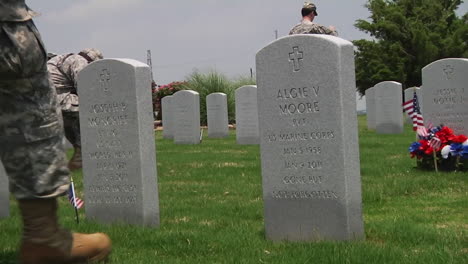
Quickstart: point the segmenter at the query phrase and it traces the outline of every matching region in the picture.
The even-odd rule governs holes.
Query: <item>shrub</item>
[[[231,81],[224,75],[220,73],[213,71],[205,74],[195,71],[187,78],[186,89],[194,90],[199,93],[200,97],[200,116],[202,125],[207,125],[206,98],[209,94],[217,92],[225,93],[227,95],[228,117],[229,123],[235,123],[235,89],[247,84],[251,84],[253,82],[248,78],[243,78],[241,77],[235,80]]]

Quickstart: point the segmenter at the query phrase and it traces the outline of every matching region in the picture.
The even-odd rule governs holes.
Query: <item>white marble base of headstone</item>
[[[166,96],[161,99],[162,118],[163,132],[162,134],[164,139],[173,139],[174,137],[174,120],[173,101],[173,97],[171,96]]]
[[[357,118],[356,112],[354,52],[352,43],[337,37],[322,35],[304,35],[285,36],[270,44],[258,52],[256,56],[261,158],[266,235],[268,239],[276,241],[286,240],[295,241],[349,240],[364,238],[362,211],[360,169]]]
[[[436,126],[443,124],[453,129],[454,133],[468,135],[468,59],[464,58],[450,58],[436,61],[428,65],[422,69],[422,93],[423,115],[425,124],[432,124]]]
[[[149,67],[145,64],[131,59],[103,59],[90,64],[79,73],[78,80],[78,88],[80,100],[80,116],[83,162],[83,168],[86,216],[103,223],[109,223],[118,222],[144,226],[159,226],[159,204],[157,180],[155,140],[153,125],[153,112],[151,98],[151,79]]]
[[[423,111],[422,108],[422,100],[421,91],[419,87],[409,87],[411,88],[407,88],[404,92],[404,102],[406,102],[410,100],[413,100],[414,96],[414,93],[415,91],[418,98],[418,100],[421,112]],[[404,114],[405,118],[404,119],[407,124],[412,124],[412,120],[406,112]]]
[[[398,134],[403,133],[403,122],[402,99],[402,86],[400,83],[391,81],[387,81],[378,83],[374,86],[375,92],[375,101],[376,113],[375,117],[376,123],[376,132],[379,134]]]
[[[199,93],[191,90],[182,90],[177,92],[173,96],[173,108],[175,120],[174,130],[174,144],[200,144],[200,108]]]
[[[10,210],[9,205],[9,195],[8,178],[3,166],[3,165],[0,160],[0,219],[8,217],[9,215]]]
[[[235,94],[235,103],[236,125],[236,138],[237,144],[259,144],[260,139],[259,136],[258,111],[257,102],[257,85],[247,85],[236,89]]]
[[[206,99],[208,134],[208,138],[223,138],[228,136],[229,132],[228,116],[227,101],[227,95],[223,93],[212,93],[207,96]]]
[[[366,112],[367,124],[367,128],[371,130],[375,130],[376,128],[376,121],[375,117],[376,113],[375,98],[375,87],[370,87],[372,88],[368,88],[365,92],[366,102]]]

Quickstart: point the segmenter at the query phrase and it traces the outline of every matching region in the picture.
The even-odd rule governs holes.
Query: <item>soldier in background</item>
[[[301,12],[303,18],[301,22],[297,25],[293,27],[289,33],[289,35],[302,34],[325,34],[330,35],[337,36],[338,34],[334,26],[326,27],[312,22],[318,14],[316,10],[317,9],[315,5],[309,2],[305,2]]]
[[[55,90],[49,81],[46,63],[47,55],[39,33],[32,20],[33,13],[26,5],[24,0],[0,0],[0,157],[8,175],[10,191],[17,199],[23,223],[23,231],[19,253],[19,262],[23,264],[72,263],[79,261],[98,261],[106,258],[111,250],[111,242],[108,236],[102,233],[88,234],[72,233],[61,228],[58,223],[57,210],[57,197],[66,193],[69,187],[70,177],[63,146],[63,132],[61,114],[57,107],[57,98]]]
[[[64,125],[65,135],[68,140],[74,147],[74,154],[68,164],[69,169],[72,170],[82,168],[81,143],[79,119],[79,103],[77,91],[77,79],[78,73],[90,63],[103,58],[102,54],[98,49],[90,48],[81,51],[77,54],[69,53],[71,54],[58,55],[54,56],[55,54],[49,53],[47,57],[51,57],[47,63],[47,67],[50,75],[50,78],[56,89],[59,107],[62,111]]]

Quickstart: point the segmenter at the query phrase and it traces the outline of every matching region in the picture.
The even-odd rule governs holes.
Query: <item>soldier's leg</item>
[[[20,256],[21,263],[50,263],[54,261],[64,262],[79,259],[99,259],[106,256],[110,250],[110,241],[107,236],[100,234],[89,235],[73,234],[60,228],[56,216],[57,206],[56,197],[65,193],[69,185],[69,176],[62,141],[63,132],[60,115],[57,111],[55,90],[50,87],[46,66],[46,55],[38,33],[32,21],[25,22],[0,22],[0,155],[9,179],[11,192],[18,200],[23,222],[23,235]]]
[[[45,64],[46,60],[45,53],[39,38],[34,32],[35,28],[32,22],[11,23],[3,22],[0,33],[0,136],[2,140],[1,156],[10,182],[10,190],[17,199],[49,198],[58,196],[67,191],[69,180],[69,173],[66,167],[66,161],[60,141],[62,133],[60,116],[57,110],[56,95],[54,89],[51,89]]]
[[[65,135],[66,137],[73,146],[81,147],[80,125],[79,120],[79,112],[66,112],[62,111],[64,125]]]
[[[64,127],[64,131],[66,139],[73,145],[76,145],[73,143],[77,140],[76,139],[73,129],[73,120],[71,116],[70,117],[69,112],[62,111],[63,121]]]
[[[63,113],[65,133],[66,137],[74,147],[74,151],[73,155],[68,164],[68,168],[71,170],[79,169],[82,168],[81,144],[80,130],[79,117],[79,112],[61,112]]]

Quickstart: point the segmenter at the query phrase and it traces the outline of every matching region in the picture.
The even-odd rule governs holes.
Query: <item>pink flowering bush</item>
[[[161,120],[161,113],[162,115],[161,106],[161,101],[163,97],[172,95],[178,91],[186,89],[186,82],[171,82],[171,83],[164,85],[159,85],[153,84],[152,90],[153,104],[154,111],[158,112],[157,120]]]

